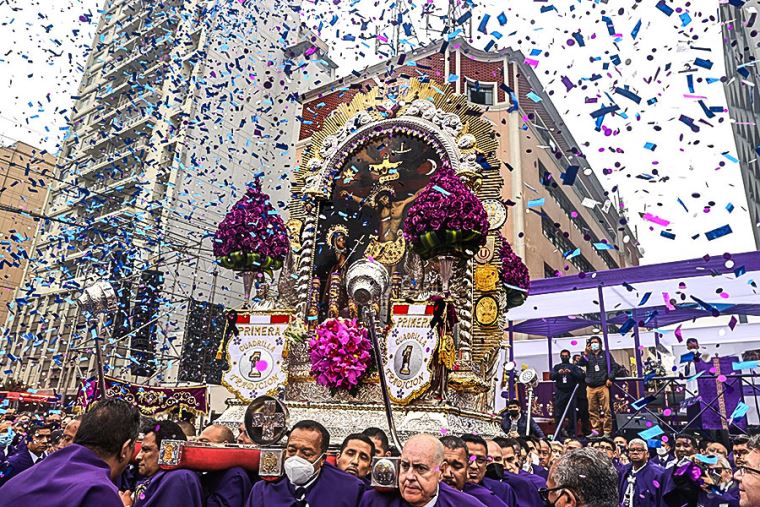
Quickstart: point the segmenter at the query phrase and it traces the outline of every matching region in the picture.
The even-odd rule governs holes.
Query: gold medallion
[[[481,201],[488,217],[489,225],[489,230],[493,231],[501,228],[506,222],[508,215],[507,208],[500,199],[485,199]]]
[[[499,279],[499,275],[497,266],[490,264],[476,266],[474,274],[474,278],[475,288],[482,292],[488,292],[496,290],[497,284]]]
[[[498,303],[494,297],[490,295],[485,295],[478,299],[475,309],[475,319],[480,326],[486,327],[494,325],[497,321],[499,312]]]

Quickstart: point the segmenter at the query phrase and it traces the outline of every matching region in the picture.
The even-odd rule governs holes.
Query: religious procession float
[[[258,181],[251,182],[247,191],[218,226],[213,251],[222,267],[240,272],[244,282],[245,305],[228,311],[227,328],[217,356],[228,364],[221,382],[237,397],[237,410],[227,410],[228,418],[245,422],[252,440],[263,446],[276,446],[290,422],[308,418],[321,422],[338,443],[356,428],[376,426],[387,430],[396,446],[414,432],[498,434],[498,418],[492,413],[493,399],[502,390],[494,385],[507,309],[522,304],[527,296],[528,270],[504,238],[507,215],[493,126],[466,97],[413,79],[394,101],[386,101],[382,86],[357,96],[331,113],[301,157],[300,171],[295,177],[287,224],[274,210]],[[183,454],[178,447],[167,447],[162,458],[165,464],[177,463]],[[276,459],[262,455],[260,473],[276,472]]]

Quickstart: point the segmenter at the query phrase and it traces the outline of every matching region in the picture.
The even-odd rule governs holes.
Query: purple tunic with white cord
[[[73,444],[54,453],[33,467],[10,479],[0,492],[0,507],[18,507],[22,506],[49,507],[123,507],[116,485],[110,480],[110,469],[107,463],[86,447],[77,444]]]
[[[633,493],[633,507],[656,507],[661,505],[663,488],[665,480],[664,476],[666,472],[664,468],[650,462],[647,462],[640,470],[635,473],[635,481]],[[629,483],[628,478],[631,473],[633,464],[622,465],[619,475],[619,497],[623,502]]]
[[[319,475],[312,485],[308,485],[306,493],[306,500],[310,507],[354,507],[359,504],[365,489],[363,481],[328,464],[324,464],[321,469]],[[246,503],[246,507],[295,507],[297,503],[295,488],[285,476],[273,482],[259,481],[254,485]]]
[[[202,489],[199,476],[195,471],[181,469],[167,471],[160,470],[152,476],[138,483],[134,496],[134,507],[203,507],[203,501]]]
[[[509,504],[505,502],[500,498],[490,489],[482,485],[471,483],[466,483],[464,487],[463,492],[475,498],[488,507],[513,507],[514,504]]]
[[[451,487],[444,483],[440,483],[438,494],[434,507],[484,507],[484,504],[474,497]],[[400,492],[396,491],[388,493],[382,493],[375,490],[369,490],[364,495],[359,506],[362,507],[409,507],[409,504],[400,496]]]

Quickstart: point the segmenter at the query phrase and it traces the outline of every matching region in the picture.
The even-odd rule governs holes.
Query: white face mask
[[[307,483],[317,472],[313,463],[299,456],[292,456],[286,460],[284,464],[285,474],[293,485],[297,486],[301,486]],[[323,456],[320,455],[315,461],[316,464]]]
[[[594,351],[598,351],[600,349],[600,345],[597,343],[592,343],[591,346],[591,350]]]
[[[656,448],[656,453],[660,456],[664,456],[668,454],[668,449],[664,447],[660,447]]]

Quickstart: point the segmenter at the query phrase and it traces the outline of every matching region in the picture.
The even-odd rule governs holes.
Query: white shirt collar
[[[45,457],[45,453],[42,454],[38,456],[38,455],[27,449],[31,457],[33,464],[35,464],[44,457]]]
[[[432,507],[436,504],[438,495],[439,495],[440,489],[439,485],[436,490],[436,492],[432,499],[426,504],[422,507]]]

